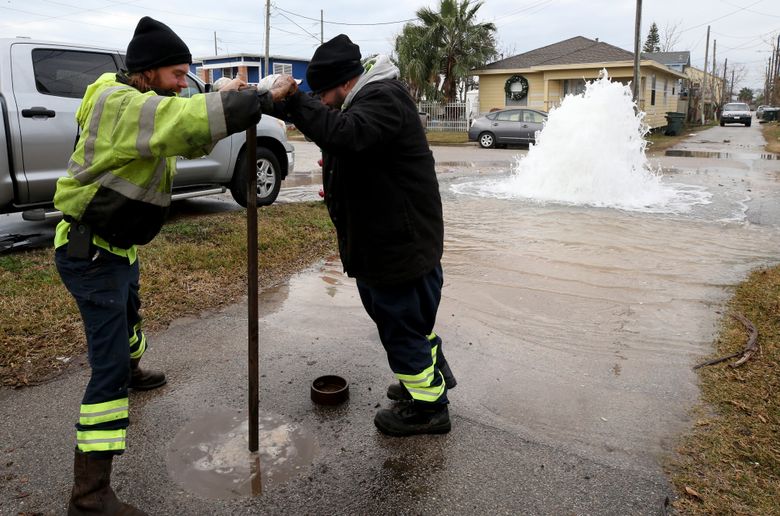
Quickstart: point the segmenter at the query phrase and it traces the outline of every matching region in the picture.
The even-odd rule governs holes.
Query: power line
[[[726,34],[719,31],[715,33],[720,36],[728,38],[741,39],[752,39],[763,38],[771,36],[773,40],[775,35],[776,31],[770,31],[757,35],[740,35],[738,36]]]
[[[544,8],[548,5],[554,1],[552,0],[541,0],[530,4],[517,10],[505,14],[500,16],[494,17],[493,22],[510,17],[512,17],[525,12],[530,11],[538,7]]]
[[[322,20],[325,23],[333,25],[358,26],[370,26],[389,25],[414,21],[417,19],[413,18],[411,19],[399,20],[386,22],[364,23],[335,22],[332,21]],[[275,9],[282,11],[291,15],[310,20],[320,22],[321,20],[317,18],[313,18],[286,10],[275,4],[272,4]]]
[[[731,12],[719,17],[695,26],[690,27],[680,31],[680,33],[686,32],[712,23],[737,13],[738,12],[746,10],[750,7],[762,2],[764,0],[759,0],[745,7],[741,7],[735,11]]]
[[[84,9],[61,2],[51,2],[71,7],[77,10],[74,12],[55,15],[48,15],[30,11],[0,5],[0,9],[8,10],[39,17],[45,20],[66,19],[87,12],[103,10],[106,7]],[[128,32],[127,26],[118,27],[92,22],[85,21],[80,19],[78,23],[119,31]],[[219,29],[221,33],[228,32],[241,35],[257,36],[256,32],[237,31],[228,29]],[[4,26],[21,25],[41,20],[27,20],[10,23],[0,24]],[[186,25],[176,24],[177,28],[184,28],[202,31],[203,27],[198,27]],[[205,41],[208,39],[202,38],[187,38],[190,39],[199,39]],[[72,22],[75,20],[67,20]]]
[[[319,42],[320,38],[307,30],[303,27],[287,16],[283,13],[279,13],[279,15],[283,17],[298,27],[305,32],[310,36]],[[275,6],[274,6],[277,10],[282,10]]]
[[[780,15],[765,13],[753,10],[748,8],[743,8],[746,10],[755,14],[758,14],[762,16],[774,17],[775,18],[780,18]],[[728,2],[725,0],[721,0],[724,4],[730,5],[734,7],[739,7],[738,5]]]

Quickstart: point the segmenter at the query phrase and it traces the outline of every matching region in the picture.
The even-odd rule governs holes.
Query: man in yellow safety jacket
[[[220,139],[256,124],[263,112],[272,112],[273,102],[287,95],[287,85],[260,93],[236,78],[220,91],[183,98],[175,96],[187,85],[186,78],[192,58],[186,44],[165,24],[147,17],[140,19],[126,52],[127,71],[103,74],[87,90],[76,116],[81,133],[68,166],[68,175],[58,180],[54,204],[65,216],[55,232],[55,260],[60,276],[77,303],[85,326],[89,360],[92,372],[83,397],[76,432],[73,487],[67,514],[145,514],[132,506],[119,501],[109,484],[113,456],[124,452],[128,418],[128,389],[145,390],[161,387],[166,381],[164,373],[142,370],[138,364],[147,347],[147,339],[141,327],[137,246],[148,243],[160,231],[169,206],[176,156],[195,157],[207,154]]]

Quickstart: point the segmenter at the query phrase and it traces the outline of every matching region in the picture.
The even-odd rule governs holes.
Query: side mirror
[[[207,93],[212,92],[213,88],[211,83],[205,83],[204,86],[204,93]]]

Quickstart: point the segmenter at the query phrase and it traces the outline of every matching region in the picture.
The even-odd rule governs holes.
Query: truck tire
[[[264,147],[258,145],[256,151],[257,164],[256,168],[257,180],[257,207],[272,205],[279,193],[282,179],[281,168],[277,159],[272,151]],[[247,207],[247,194],[246,190],[247,178],[247,153],[243,151],[241,156],[237,162],[235,171],[230,184],[231,194],[236,202],[243,207]]]

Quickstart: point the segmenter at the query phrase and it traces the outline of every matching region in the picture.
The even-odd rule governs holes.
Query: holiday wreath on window
[[[513,75],[505,82],[505,91],[507,98],[513,101],[519,101],[526,97],[528,90],[528,81],[522,75]]]

